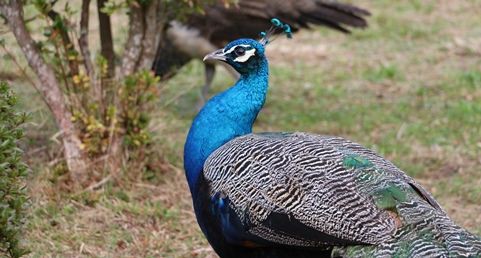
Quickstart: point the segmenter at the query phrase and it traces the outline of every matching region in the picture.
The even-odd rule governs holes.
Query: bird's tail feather
[[[435,209],[426,203],[412,203],[404,204],[398,208],[405,226],[400,227],[392,240],[378,245],[366,246],[355,246],[335,247],[332,253],[332,257],[481,257],[481,238],[456,225],[443,211]]]
[[[335,29],[345,32],[349,32],[350,31],[344,27],[347,26],[357,28],[364,28],[368,26],[367,22],[364,17],[371,14],[366,10],[347,4],[340,3],[332,1],[317,1],[316,6],[318,7],[313,9],[304,10],[303,16],[310,20],[308,22],[315,24],[322,24]]]
[[[339,31],[350,33],[349,27],[356,28],[363,28],[368,26],[365,17],[370,15],[369,11],[363,9],[352,5],[330,0],[304,0],[288,1],[280,0],[276,1],[272,0],[240,0],[238,4],[239,8],[239,12],[249,17],[267,20],[274,17],[278,18],[292,27],[294,32],[301,28],[307,28],[311,25],[323,25]]]

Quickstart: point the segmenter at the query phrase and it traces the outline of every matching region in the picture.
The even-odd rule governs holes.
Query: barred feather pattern
[[[446,216],[437,212],[429,213],[426,210],[432,209],[426,203],[411,201],[399,205],[399,210],[403,220],[404,225],[394,236],[392,240],[373,246],[340,246],[333,249],[332,257],[421,257],[481,257],[481,239],[456,225]]]
[[[294,246],[317,247],[340,244],[336,241],[315,239],[298,231],[288,232],[288,225],[275,225],[276,221],[268,221],[273,213],[285,215],[287,219],[281,223],[288,223],[295,220],[310,229],[343,240],[372,245],[347,245],[335,247],[332,256],[349,257],[362,257],[368,255],[379,257],[388,257],[405,254],[412,257],[428,257],[433,254],[437,256],[481,255],[481,240],[453,223],[432,196],[412,179],[391,163],[372,151],[343,138],[302,133],[265,133],[246,135],[233,139],[211,154],[204,165],[204,177],[210,186],[211,196],[220,193],[230,199],[229,206],[239,218],[248,233],[272,243]],[[275,230],[281,226],[284,230]]]

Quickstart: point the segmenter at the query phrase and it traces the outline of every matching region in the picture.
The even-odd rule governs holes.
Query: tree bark
[[[71,111],[67,108],[64,96],[59,83],[52,68],[48,65],[42,57],[33,40],[28,32],[23,19],[23,10],[22,1],[13,0],[7,1],[3,0],[0,4],[0,12],[7,20],[8,25],[13,33],[27,60],[29,65],[38,77],[40,82],[35,84],[46,103],[52,112],[56,122],[62,133],[62,138],[64,149],[64,154],[68,168],[72,174],[73,179],[77,182],[82,183],[86,182],[86,172],[88,163],[86,157],[81,149],[81,143],[74,125],[72,121]]]
[[[97,6],[99,21],[100,32],[101,50],[101,55],[107,60],[108,64],[108,78],[114,78],[115,74],[115,56],[113,44],[111,25],[110,16],[100,10],[104,7],[104,5],[107,0],[97,0]]]
[[[92,88],[92,92],[95,100],[100,104],[102,100],[102,92],[100,84],[97,81],[95,76],[94,67],[91,58],[88,41],[89,19],[89,10],[90,0],[82,0],[81,14],[80,25],[79,23],[80,31],[80,35],[78,40],[79,48],[83,58],[83,62],[88,76],[91,82]]]
[[[165,23],[164,20],[166,16],[162,15],[163,2],[159,1],[150,1],[148,5],[145,8],[145,31],[142,46],[142,52],[139,64],[139,68],[144,69],[151,69],[155,57],[156,51],[156,47],[160,39],[159,37],[162,33]]]
[[[144,35],[144,14],[142,6],[138,2],[134,1],[130,4],[130,10],[129,21],[130,25],[129,29],[128,38],[124,50],[122,61],[122,65],[121,70],[122,76],[130,75],[136,71],[141,53],[142,53],[142,43]]]

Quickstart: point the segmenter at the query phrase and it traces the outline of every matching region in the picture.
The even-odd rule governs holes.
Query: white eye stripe
[[[232,47],[228,50],[223,52],[223,54],[228,54],[232,52],[237,48],[235,47],[241,46],[245,48],[248,48],[252,46],[245,44],[241,44],[243,45],[237,45]]]
[[[234,58],[234,62],[244,62],[248,60],[251,56],[255,55],[255,53],[256,49],[249,49],[251,50],[247,50],[244,55],[240,56],[235,59]]]

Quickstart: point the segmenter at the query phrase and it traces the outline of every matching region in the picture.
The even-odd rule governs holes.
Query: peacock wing
[[[390,240],[402,223],[400,216],[395,212],[398,203],[416,199],[423,201],[431,198],[423,196],[423,190],[414,189],[411,179],[389,162],[359,145],[341,138],[300,133],[269,133],[267,134],[251,134],[233,139],[210,155],[204,166],[204,176],[210,187],[212,211],[215,216],[219,216],[225,238],[236,243],[249,240],[261,245],[272,243],[299,246],[343,245],[353,243],[377,244]]]

